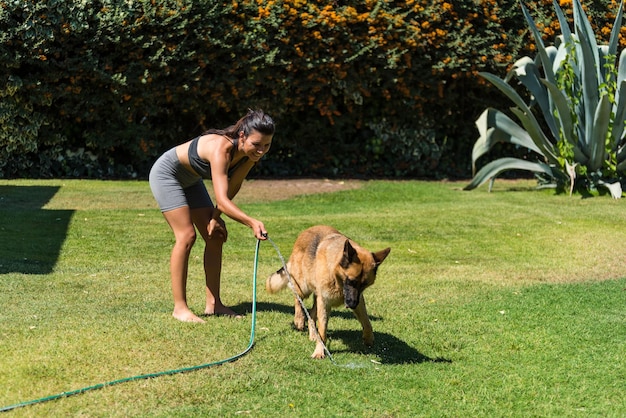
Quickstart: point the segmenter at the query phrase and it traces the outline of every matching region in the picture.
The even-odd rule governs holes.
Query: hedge
[[[0,177],[39,177],[144,178],[159,153],[212,127],[223,127],[233,122],[249,108],[264,108],[279,124],[272,151],[254,174],[269,177],[319,176],[334,177],[470,177],[471,148],[476,136],[474,120],[487,105],[496,107],[505,101],[476,75],[479,70],[504,74],[511,63],[531,47],[517,1],[485,0],[411,0],[397,1],[375,0],[255,0],[233,1],[197,0],[0,0]],[[537,16],[549,43],[554,29],[551,0],[525,2]],[[611,14],[618,7],[614,1],[600,5],[588,1],[589,13],[599,29],[612,23]]]

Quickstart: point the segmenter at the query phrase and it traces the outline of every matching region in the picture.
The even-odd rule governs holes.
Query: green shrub
[[[0,177],[122,177],[145,176],[154,159],[166,149],[212,127],[229,125],[250,107],[261,107],[273,115],[279,126],[272,154],[255,172],[263,176],[301,176],[418,177],[467,176],[471,170],[470,151],[475,128],[466,122],[475,119],[491,97],[491,88],[475,76],[479,71],[505,71],[512,57],[527,46],[527,38],[522,32],[519,9],[514,1],[464,0],[457,2],[417,0],[349,0],[344,2],[289,0],[214,1],[210,0],[99,0],[93,1],[55,0],[0,0]],[[599,11],[611,6],[591,5]]]
[[[107,0],[97,2],[49,1],[25,0],[2,4],[0,23],[3,31],[1,61],[19,88],[5,90],[4,95],[16,103],[7,117],[15,122],[2,132],[0,140],[9,145],[0,173],[6,175],[104,177],[145,175],[150,163],[160,151],[162,144],[181,140],[177,135],[197,121],[196,109],[187,102],[201,98],[188,93],[194,87],[189,80],[199,68],[194,55],[198,45],[216,40],[222,46],[226,29],[219,24],[214,31],[207,29],[200,30],[202,18],[217,22],[228,11],[228,7],[207,9],[201,14],[192,8],[193,1],[137,1],[131,2]],[[211,56],[204,56],[205,60],[220,60],[227,48],[221,47]],[[24,124],[30,124],[29,137],[24,137],[21,133]],[[181,42],[185,36],[194,40],[189,43]],[[24,171],[32,166],[32,172]]]

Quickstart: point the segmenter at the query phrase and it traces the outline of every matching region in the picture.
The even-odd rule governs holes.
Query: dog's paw
[[[311,354],[311,358],[316,359],[324,359],[325,357],[325,353],[323,347],[316,347],[316,348],[312,355]]]
[[[374,341],[374,335],[372,334],[364,334],[363,337],[363,342],[365,346],[370,347],[373,345]]]

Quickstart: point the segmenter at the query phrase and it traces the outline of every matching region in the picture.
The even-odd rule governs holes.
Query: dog
[[[288,273],[291,275],[295,290],[302,300],[314,293],[313,306],[309,312],[313,323],[309,323],[309,338],[313,341],[317,340],[315,333],[315,321],[321,342],[318,339],[312,358],[320,359],[325,357],[324,348],[327,338],[327,325],[332,308],[344,304],[352,310],[361,324],[363,332],[363,341],[366,346],[372,346],[374,339],[373,330],[367,313],[363,291],[374,283],[378,268],[392,250],[388,248],[374,253],[363,248],[331,226],[319,225],[303,231],[296,240],[287,265],[287,273],[284,267],[268,277],[265,289],[270,293],[276,293],[289,285]],[[297,298],[294,295],[295,303],[294,325],[297,330],[304,331],[305,314]]]

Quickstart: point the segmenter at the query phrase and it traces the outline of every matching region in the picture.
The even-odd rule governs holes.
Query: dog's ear
[[[340,264],[342,268],[346,269],[355,259],[356,258],[358,259],[357,253],[356,251],[350,243],[348,239],[345,240],[344,247],[343,256],[341,261]]]
[[[377,266],[381,264],[385,259],[387,257],[391,250],[391,248],[387,248],[385,249],[372,254]]]

